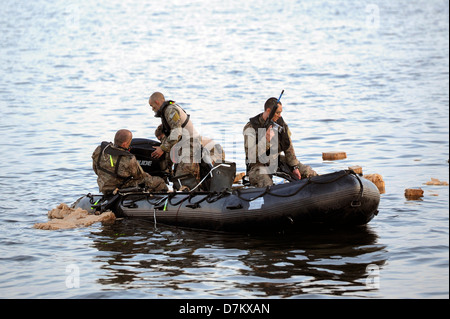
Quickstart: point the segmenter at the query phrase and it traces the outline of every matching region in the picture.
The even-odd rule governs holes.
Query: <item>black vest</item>
[[[128,179],[128,176],[120,176],[118,173],[120,162],[123,156],[135,156],[128,151],[124,149],[120,149],[111,147],[113,144],[109,142],[103,142],[101,144],[101,150],[97,160],[97,168],[104,172],[117,178],[123,180]],[[115,164],[115,168],[114,171],[109,170],[104,167],[101,166],[101,158],[103,153],[107,154],[111,156],[118,156],[118,158]]]
[[[160,109],[155,116],[157,117],[161,117],[162,125],[162,132],[166,135],[164,136],[169,136],[171,131],[171,128],[166,118],[165,117],[165,110],[169,104],[175,104],[175,101],[169,100],[170,101],[165,101],[162,105]],[[186,113],[187,117],[185,121],[182,125],[182,129],[186,126],[189,121],[190,117],[190,115],[188,114],[180,107],[181,110]]]
[[[282,132],[278,132],[279,135],[278,138],[279,145],[278,146],[278,152],[286,151],[290,146],[290,138],[289,138],[287,125],[284,121],[282,117],[281,117],[275,122],[283,128]],[[257,133],[259,128],[264,128],[264,124],[261,124],[259,119],[262,113],[250,119],[249,120],[249,121],[251,125],[255,130]],[[258,137],[255,142],[258,143]]]

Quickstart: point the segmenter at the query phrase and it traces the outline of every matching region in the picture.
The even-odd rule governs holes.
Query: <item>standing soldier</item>
[[[145,184],[149,191],[154,192],[166,192],[168,188],[163,179],[160,177],[150,175],[144,171],[137,161],[135,156],[129,152],[129,148],[132,138],[132,133],[128,130],[123,129],[116,132],[114,140],[114,143],[102,142],[95,150],[92,155],[94,172],[98,175],[97,181],[100,191],[105,195],[109,195],[118,189],[128,187],[135,187],[141,184]]]
[[[165,173],[169,176],[173,176],[173,163],[170,157],[169,153],[164,152],[162,156],[159,159],[160,167],[161,171]],[[161,123],[155,131],[155,135],[158,140],[163,144],[167,138],[163,132],[163,128]]]
[[[159,92],[154,92],[149,99],[149,104],[155,113],[155,117],[160,117],[162,124],[162,132],[165,136],[160,146],[154,147],[157,149],[152,153],[152,157],[159,158],[165,154],[170,154],[171,161],[175,164],[174,173],[174,180],[181,182],[185,189],[193,189],[200,181],[201,144],[200,136],[195,129],[189,115],[175,102],[170,100],[166,101],[164,95]],[[191,180],[180,177],[192,176]],[[181,187],[181,185],[173,185],[176,187]]]
[[[250,184],[259,187],[264,187],[273,185],[272,176],[278,170],[280,166],[287,166],[289,173],[297,179],[304,177],[310,177],[318,175],[310,166],[302,164],[297,159],[291,139],[291,132],[281,116],[282,110],[282,104],[275,98],[269,98],[264,105],[264,112],[250,119],[243,129],[244,137],[244,144],[246,156],[247,173]],[[271,126],[267,128],[265,124],[271,112],[274,107],[278,107],[272,119],[280,128],[275,130]],[[284,151],[285,157],[279,154]]]

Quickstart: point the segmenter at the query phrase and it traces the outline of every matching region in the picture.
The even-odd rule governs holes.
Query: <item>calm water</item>
[[[0,130],[4,137],[0,147],[5,162],[0,165],[0,298],[442,298],[449,298],[449,187],[423,185],[433,177],[449,183],[449,7],[447,1],[278,1],[92,1],[23,1],[3,0],[0,13]],[[181,104],[190,114],[198,130],[221,143],[229,160],[236,161],[239,172],[244,170],[242,128],[250,117],[260,112],[267,97],[276,96],[283,90],[284,118],[290,125],[298,157],[321,174],[360,164],[365,174],[379,173],[387,183],[381,199],[379,215],[366,227],[353,231],[339,231],[259,237],[184,230],[130,220],[117,221],[113,226],[94,225],[88,228],[60,231],[33,230],[34,223],[47,221],[46,212],[62,202],[70,204],[81,195],[98,190],[90,156],[101,140],[112,140],[116,129],[130,128],[136,137],[152,137],[158,124],[146,102],[153,91],[160,91]],[[322,151],[345,151],[348,159],[331,162],[322,160]],[[425,197],[412,202],[404,197],[405,188],[422,187]]]

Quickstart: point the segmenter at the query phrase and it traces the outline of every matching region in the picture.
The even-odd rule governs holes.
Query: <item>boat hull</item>
[[[165,194],[155,194],[139,192],[122,193],[115,201],[112,210],[119,217],[146,219],[156,223],[184,227],[217,231],[253,233],[303,229],[313,227],[341,227],[363,225],[370,221],[377,215],[380,196],[378,189],[372,182],[361,177],[347,170],[284,184],[276,185],[266,188],[257,188],[239,189],[232,192],[212,193],[185,193],[181,192]],[[89,210],[96,201],[101,199],[101,195],[89,195],[80,199],[74,206]]]

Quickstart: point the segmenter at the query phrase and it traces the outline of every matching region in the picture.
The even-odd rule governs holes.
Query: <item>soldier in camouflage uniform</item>
[[[225,160],[225,153],[221,145],[217,143],[212,139],[208,137],[202,136],[201,139],[201,143],[203,148],[207,153],[213,165],[216,163],[223,163]]]
[[[200,181],[201,144],[201,140],[200,136],[193,125],[189,115],[177,104],[173,100],[166,101],[164,95],[159,92],[154,92],[149,99],[149,104],[155,113],[155,117],[160,117],[162,124],[162,131],[166,137],[161,140],[161,145],[152,153],[152,157],[157,158],[170,154],[170,158],[175,165],[175,170],[174,175],[176,181],[178,177],[189,174],[193,177],[195,182],[191,182],[184,185],[191,189]]]
[[[282,108],[282,104],[278,101],[276,113],[273,117],[273,121],[282,127],[280,131],[274,130],[270,126],[267,130],[264,125],[271,111],[277,102],[277,98],[271,98],[266,101],[264,108],[264,112],[250,119],[243,129],[244,137],[244,144],[246,156],[247,174],[252,185],[259,187],[264,187],[273,185],[272,176],[281,166],[287,166],[291,175],[298,179],[305,177],[310,177],[318,175],[310,166],[300,163],[296,157],[289,128],[281,116]],[[284,156],[279,154],[284,151]]]
[[[216,142],[210,138],[201,135],[201,143],[203,151],[207,151],[207,155],[210,159],[212,164],[225,162],[225,153],[221,145]],[[165,159],[160,161],[161,165],[161,169],[164,171],[169,172],[171,165],[173,164],[168,153],[166,153],[162,156],[166,155]],[[160,124],[155,131],[155,135],[158,140],[162,143],[164,143],[166,138],[167,138],[163,132],[162,124]],[[205,160],[204,156],[202,160]]]
[[[112,194],[117,189],[129,187],[135,187],[143,183],[149,191],[158,192],[166,192],[168,188],[163,179],[159,177],[149,175],[148,173],[144,172],[142,168],[137,161],[135,156],[128,151],[132,138],[132,133],[128,130],[118,130],[114,139],[114,143],[102,142],[95,150],[92,155],[93,163],[93,170],[98,176],[97,180],[100,192],[106,195]]]
[[[170,177],[171,176],[173,175],[173,168],[172,170],[173,163],[170,157],[169,153],[164,152],[159,161],[160,165],[161,171],[168,173]],[[155,131],[155,135],[158,140],[163,144],[167,138],[163,132],[163,128],[161,123]]]

